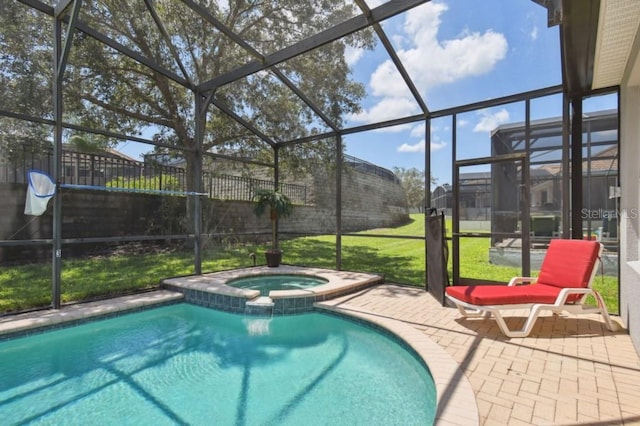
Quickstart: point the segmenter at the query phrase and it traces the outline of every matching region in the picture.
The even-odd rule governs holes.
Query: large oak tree
[[[84,0],[78,20],[150,63],[157,64],[157,69],[150,68],[79,30],[73,32],[73,43],[63,82],[64,121],[94,128],[135,135],[152,128],[155,133],[154,139],[164,145],[160,152],[174,146],[181,150],[170,153],[186,158],[188,171],[193,172],[196,122],[195,96],[210,96],[210,91],[200,93],[196,87],[255,60],[306,39],[359,12],[351,1],[337,0],[302,1],[296,0],[232,0],[226,1],[200,0],[183,2],[174,0]],[[277,77],[284,75],[302,91],[328,117],[339,126],[345,116],[358,111],[364,88],[353,80],[345,56],[346,47],[371,48],[373,41],[371,31],[361,31],[344,39],[331,43],[279,64],[274,69],[257,72],[214,89],[215,100],[244,119],[272,140],[290,140],[326,130],[327,126]],[[2,1],[0,17],[0,88],[4,109],[39,117],[51,117],[53,18],[15,1]],[[268,145],[213,105],[208,109],[203,151],[230,153],[257,160],[272,159],[272,152]],[[296,156],[318,155],[333,148],[321,142],[294,149]],[[240,45],[211,24],[217,21],[237,35],[247,45]],[[194,180],[192,174],[188,181],[190,188]],[[209,15],[205,20],[197,11]],[[285,154],[280,161],[288,162]]]

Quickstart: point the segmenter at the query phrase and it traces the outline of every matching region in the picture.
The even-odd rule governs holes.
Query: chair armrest
[[[514,277],[509,281],[508,286],[510,286],[527,284],[533,284],[536,280],[536,278],[532,277]]]
[[[583,295],[594,294],[595,290],[588,288],[565,288],[560,291],[557,297],[556,301],[561,304],[565,304],[568,297],[573,294],[579,294]],[[582,298],[578,300],[583,300]]]

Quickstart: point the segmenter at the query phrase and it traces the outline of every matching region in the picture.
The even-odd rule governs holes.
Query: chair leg
[[[597,307],[587,306],[581,303],[573,305],[559,305],[554,308],[554,312],[560,312],[565,311],[576,314],[595,313],[599,313],[602,317],[605,324],[608,330],[613,332],[619,330],[618,324],[612,321],[609,314],[604,301],[600,293],[594,290],[592,290],[589,294],[593,295],[596,302]]]
[[[598,308],[609,331],[617,331],[618,327],[611,319],[603,299],[599,292],[594,290],[592,294],[596,300]]]
[[[501,313],[496,310],[492,312],[501,330],[507,337],[514,338],[521,337],[525,337],[529,335],[538,317],[542,307],[541,305],[534,305],[531,309],[528,317],[523,327],[519,330],[511,330],[507,325]]]

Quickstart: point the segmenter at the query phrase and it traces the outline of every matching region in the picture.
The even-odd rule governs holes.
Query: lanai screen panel
[[[180,69],[171,51],[171,47],[163,36],[150,10],[142,0],[119,2],[97,0],[82,3],[79,16],[81,27],[87,26],[123,46],[166,69],[179,75]],[[101,43],[93,40],[93,48],[99,48]],[[161,10],[164,8],[154,8],[153,10]],[[177,6],[180,2],[174,2]],[[178,19],[177,15],[173,19]]]
[[[253,57],[242,49],[211,23],[211,17],[220,19],[220,13],[216,10],[192,8],[183,2],[167,1],[156,1],[149,7],[141,0],[128,2],[89,2],[91,6],[83,6],[80,17],[86,20],[99,31],[134,52],[172,72],[179,78],[198,84],[250,61]]]
[[[315,214],[321,211],[319,222],[316,223],[313,215],[308,218],[306,232],[304,219],[293,228],[289,219],[283,221],[282,228],[285,232],[292,230],[299,233],[309,232],[311,234],[326,233],[333,234],[336,230],[336,186],[337,172],[336,143],[335,138],[330,137],[303,144],[294,144],[283,146],[279,151],[279,180],[283,193],[289,197],[294,204],[299,205],[316,206]],[[293,216],[302,219],[305,214],[303,210],[295,212]]]
[[[412,93],[401,73],[394,63],[378,36],[374,32],[373,37],[373,44],[364,48],[348,49],[348,63],[351,69],[353,80],[364,88],[364,93],[357,112],[344,117],[346,127],[353,127],[372,124],[411,116],[422,113],[420,105]]]
[[[428,207],[436,208],[439,212],[444,211],[446,216],[451,217],[453,204],[453,194],[452,190],[453,176],[452,156],[453,150],[453,130],[452,126],[453,120],[452,116],[438,117],[430,121],[430,143],[431,167],[430,185],[431,195],[431,203]],[[451,232],[450,222],[448,232]]]
[[[409,74],[431,110],[439,110],[559,84],[562,78],[558,27],[547,27],[547,9],[532,1],[514,1],[490,0],[478,2],[453,0],[445,2],[429,2],[387,21],[383,25]]]
[[[74,80],[75,84],[63,84],[64,122],[83,125],[97,130],[108,131],[117,129],[120,133],[139,135],[144,131],[148,134],[166,134],[170,129],[175,132],[193,133],[194,111],[192,94],[178,83],[149,72],[148,68],[107,46],[87,37],[75,38],[65,76],[65,82]]]
[[[342,128],[351,114],[359,113],[360,109],[357,101],[365,96],[366,87],[363,83],[349,80],[353,78],[352,62],[363,49],[362,45],[371,42],[370,32],[361,31],[346,39],[342,39],[317,48],[292,58],[276,68],[286,77],[320,113],[316,119],[321,128],[331,124]]]
[[[47,15],[17,2],[9,8],[3,5],[0,17],[0,26],[3,30],[0,42],[0,97],[2,101],[1,110],[41,118],[51,118],[53,109],[52,96],[52,73],[51,60],[53,53],[51,34],[53,33],[53,20]]]
[[[231,111],[232,115],[238,117],[271,141],[287,141],[307,136],[313,132],[325,132],[329,128],[325,125],[321,126],[314,111],[283,83],[279,78],[269,71],[260,71],[224,86],[217,91],[215,97],[219,103],[218,107]]]
[[[259,53],[263,55],[268,55],[313,36],[361,13],[354,2],[346,0],[327,2],[302,2],[293,0],[274,2],[235,2],[194,0],[187,2],[205,10],[214,16],[235,33]]]
[[[206,129],[205,127],[202,151],[208,154],[218,154],[232,157],[236,157],[240,160],[249,161],[260,161],[272,164],[274,160],[273,151],[270,147],[260,135],[254,133],[251,128],[247,128],[244,124],[251,124],[246,121],[240,122],[232,117],[227,113],[220,109],[221,106],[227,110],[231,108],[223,102],[216,99],[214,104],[210,105],[207,110],[206,119]]]

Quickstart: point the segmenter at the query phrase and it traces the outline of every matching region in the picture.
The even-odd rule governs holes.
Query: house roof
[[[593,175],[617,175],[618,167],[618,161],[617,156],[618,150],[618,146],[611,146],[604,149],[596,154],[592,155],[591,160],[584,160],[582,164],[582,168],[584,175],[588,171]],[[562,165],[557,163],[553,164],[546,164],[539,167],[540,170],[544,170],[553,175],[559,175],[562,170]]]

